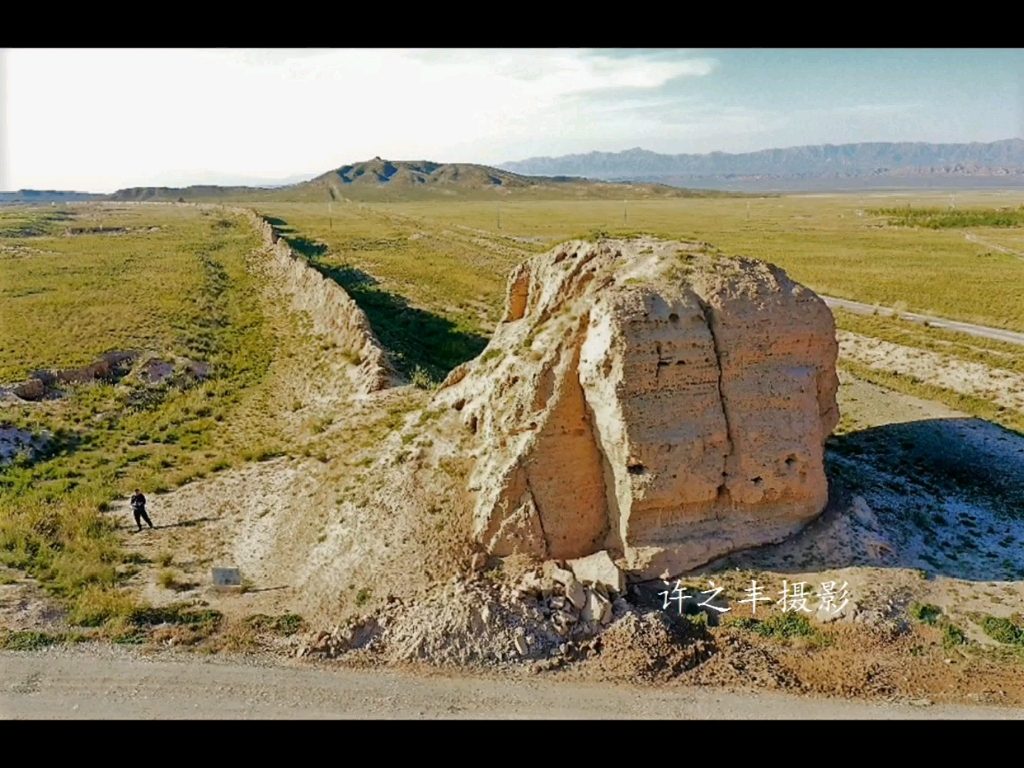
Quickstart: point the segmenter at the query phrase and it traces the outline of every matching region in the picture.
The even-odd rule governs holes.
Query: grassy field
[[[99,382],[67,387],[65,398],[5,407],[0,413],[3,424],[51,437],[44,456],[24,457],[0,471],[0,562],[29,572],[72,606],[74,620],[93,625],[131,609],[130,601],[115,588],[133,571],[117,544],[116,522],[102,515],[112,499],[139,487],[149,494],[229,466],[259,449],[260,439],[233,428],[244,412],[246,395],[259,385],[272,358],[273,346],[258,305],[258,287],[246,269],[246,257],[260,242],[244,220],[186,208],[122,207],[118,209],[74,209],[70,214],[3,212],[0,222],[0,317],[4,331],[0,356],[0,381],[16,380],[36,368],[79,366],[112,349],[144,350],[168,359],[176,355],[212,364],[210,379],[186,385]]]
[[[150,494],[273,452],[273,424],[255,414],[268,366],[278,353],[259,300],[259,284],[245,267],[258,239],[243,221],[188,206],[79,206],[43,209],[0,209],[0,382],[15,382],[38,368],[84,366],[112,348],[204,360],[214,367],[209,381],[186,387],[99,383],[69,388],[67,398],[2,408],[0,424],[52,436],[48,455],[0,469],[0,563],[32,573],[72,606],[74,620],[90,625],[131,615],[136,608],[117,588],[134,569],[119,547],[114,522],[102,514],[112,500],[138,486]],[[1024,332],[1024,260],[983,243],[1024,252],[1022,230],[989,221],[983,226],[923,226],[876,212],[909,203],[936,216],[944,197],[887,198],[865,195],[770,198],[686,198],[633,201],[591,200],[435,201],[395,203],[254,203],[316,268],[344,286],[367,313],[381,341],[395,353],[403,373],[426,385],[438,382],[456,365],[479,354],[502,311],[507,273],[514,265],[564,239],[645,232],[665,237],[705,240],[727,252],[767,259],[821,293]],[[1021,373],[1020,349],[881,318],[836,314],[841,328]],[[959,398],[900,377],[857,371],[889,387],[941,400],[1006,424],[987,402]],[[984,209],[1020,205],[1023,195],[958,194],[957,206]]]
[[[280,203],[256,207],[282,230],[294,248],[327,275],[342,285],[364,309],[382,343],[394,352],[402,372],[410,376],[419,368],[432,382],[440,381],[452,367],[481,353],[503,307],[506,275],[516,264],[531,254],[517,243],[484,236],[456,227],[451,230],[384,207],[334,203],[330,215],[326,206]]]
[[[645,231],[663,237],[704,240],[727,252],[764,259],[782,266],[793,278],[824,294],[1024,332],[1024,260],[964,236],[1012,249],[1020,243],[1018,230],[1002,226],[950,227],[905,226],[878,212],[880,206],[933,209],[947,196],[888,197],[868,194],[743,199],[713,198],[627,201],[591,200],[362,204],[318,204],[260,203],[261,210],[284,221],[326,262],[364,271],[380,281],[381,287],[474,333],[493,321],[504,287],[505,275],[512,264],[561,240],[601,232],[616,236]],[[957,196],[957,207],[987,211],[1021,205],[1024,193],[976,193]]]
[[[301,251],[326,274],[338,280],[366,310],[377,333],[407,362],[406,373],[418,366],[436,383],[455,365],[478,354],[502,308],[507,273],[514,264],[565,239],[646,232],[665,237],[708,241],[728,252],[765,259],[784,267],[792,277],[824,294],[1009,329],[1024,331],[1024,259],[991,246],[1024,250],[1021,228],[1013,227],[1023,193],[959,195],[956,211],[936,207],[940,196],[888,197],[876,194],[732,199],[689,199],[610,202],[606,200],[482,203],[475,201],[386,204],[264,204],[259,209],[274,218]],[[896,320],[837,312],[839,328],[1019,373],[1024,371],[1024,357],[1018,347],[973,339]],[[1024,429],[1021,416],[982,399],[945,391],[901,376],[860,369],[857,374],[903,393],[928,397],[1018,431]],[[965,222],[986,224],[965,229]]]

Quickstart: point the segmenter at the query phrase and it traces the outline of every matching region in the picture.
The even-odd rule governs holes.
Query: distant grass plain
[[[1024,259],[965,238],[967,232],[986,242],[1019,251],[1024,228],[1006,225],[930,227],[909,225],[883,209],[911,207],[933,210],[949,203],[949,195],[886,195],[876,194],[755,198],[698,198],[627,200],[526,200],[384,203],[258,203],[259,210],[281,219],[303,237],[326,245],[325,258],[338,265],[347,264],[364,270],[437,312],[486,296],[487,304],[499,305],[508,268],[519,259],[508,245],[525,254],[541,252],[560,240],[603,233],[614,237],[646,232],[659,237],[706,241],[728,253],[762,259],[780,265],[791,277],[822,294],[1017,331],[1024,331]],[[1024,192],[957,194],[955,207],[984,210],[1013,209],[1007,219],[1014,222],[1024,200]],[[470,242],[474,236],[506,247],[489,251],[484,242]]]
[[[169,389],[141,407],[110,383],[75,387],[68,399],[7,407],[0,416],[3,424],[57,436],[51,455],[0,469],[0,563],[29,572],[70,605],[74,621],[122,629],[137,606],[118,588],[134,569],[118,545],[115,526],[100,511],[137,485],[151,493],[273,452],[263,443],[274,433],[273,414],[246,413],[279,349],[258,302],[259,284],[247,261],[260,241],[241,219],[187,206],[119,203],[0,209],[0,383],[16,382],[38,368],[83,366],[109,349],[145,349],[212,362],[212,380],[185,391]],[[479,354],[502,311],[507,274],[515,264],[565,239],[641,234],[708,242],[725,252],[771,261],[818,293],[1024,332],[1024,258],[1024,229],[1017,220],[1024,192],[957,192],[953,217],[948,194],[857,194],[774,197],[690,197],[630,199],[439,198],[394,202],[216,199],[254,208],[274,221],[300,254],[351,292],[406,375],[427,387],[440,381],[452,367]],[[839,327],[1020,372],[1021,350],[882,318],[836,314]],[[914,383],[890,376],[885,385],[916,393]]]

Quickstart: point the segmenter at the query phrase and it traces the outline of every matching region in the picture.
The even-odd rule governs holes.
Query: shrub
[[[986,635],[1000,643],[1014,645],[1024,646],[1024,628],[1018,626],[1008,619],[989,616],[985,616],[981,623],[982,628]]]

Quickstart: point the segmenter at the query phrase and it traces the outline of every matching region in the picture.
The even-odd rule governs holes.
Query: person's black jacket
[[[146,500],[145,496],[142,493],[132,495],[130,502],[131,506],[135,509],[140,509],[145,508]]]

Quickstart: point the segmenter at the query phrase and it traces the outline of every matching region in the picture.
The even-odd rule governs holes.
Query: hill
[[[623,197],[676,197],[709,194],[657,183],[609,182],[565,175],[529,176],[477,164],[422,161],[389,161],[378,157],[371,160],[342,166],[307,181],[277,188],[227,187],[200,185],[182,188],[160,187],[138,187],[119,190],[110,196],[111,200],[157,201],[242,200],[270,200],[304,202],[328,200],[393,201],[451,197],[477,199],[508,195],[536,198],[572,198],[577,197],[617,199]]]
[[[63,202],[77,202],[99,200],[105,199],[106,195],[72,191],[46,190],[19,190],[11,192],[0,192],[0,204],[41,204]]]
[[[116,201],[174,201],[180,199],[191,202],[198,200],[235,198],[268,192],[269,189],[258,187],[203,185],[193,185],[186,187],[134,187],[117,190],[105,199]]]
[[[722,153],[666,155],[636,148],[616,153],[595,152],[554,157],[538,157],[502,164],[502,168],[511,172],[541,175],[573,174],[610,181],[630,180],[674,184],[684,184],[698,180],[764,178],[813,180],[885,177],[903,179],[928,177],[1003,178],[1024,182],[1024,139],[1011,139],[984,144],[872,143],[805,146],[737,154]]]

